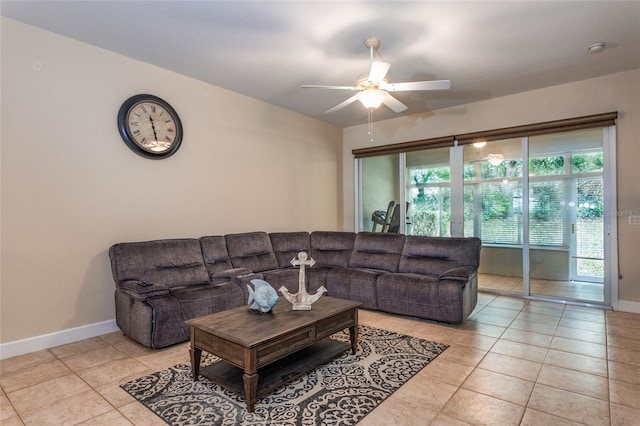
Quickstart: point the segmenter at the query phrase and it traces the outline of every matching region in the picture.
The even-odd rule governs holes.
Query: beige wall
[[[341,166],[341,130],[337,127],[137,61],[4,18],[2,18],[1,153],[1,342],[8,342],[114,319],[113,285],[107,252],[112,243],[172,237],[195,237],[258,230],[266,231],[340,229],[342,220]],[[116,125],[117,111],[125,99],[137,93],[152,93],[166,100],[178,111],[184,126],[184,141],[177,154],[159,161],[142,158],[130,150],[120,138]]]
[[[618,222],[619,257],[621,279],[618,284],[620,302],[631,302],[625,306],[640,307],[640,264],[637,260],[638,244],[640,240],[640,226],[628,224],[628,211],[640,211],[640,169],[637,162],[640,157],[640,69],[630,71],[528,92],[436,111],[430,113],[389,120],[374,124],[375,145],[380,145],[526,124],[614,111],[618,111],[617,139],[618,211],[622,214]],[[367,124],[343,129],[344,225],[345,229],[353,229],[354,200],[353,163],[352,149],[370,146]],[[451,89],[455,91],[455,80]]]

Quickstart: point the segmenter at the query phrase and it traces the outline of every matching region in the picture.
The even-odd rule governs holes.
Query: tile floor
[[[364,419],[360,425],[577,425],[640,425],[640,315],[499,296],[480,294],[478,306],[466,324],[453,326],[369,311],[360,311],[360,323],[449,344],[448,349]],[[144,348],[118,332],[0,361],[0,425],[160,425],[162,421],[119,388],[120,383],[188,360],[188,345],[182,344],[162,350]]]
[[[587,303],[598,303],[602,304],[604,300],[604,288],[603,284],[575,281],[560,281],[537,279],[530,279],[530,293],[533,295],[538,295],[554,297],[567,300],[571,299]],[[480,290],[490,291],[495,290],[514,293],[523,293],[523,277],[486,274],[478,274],[478,286]]]

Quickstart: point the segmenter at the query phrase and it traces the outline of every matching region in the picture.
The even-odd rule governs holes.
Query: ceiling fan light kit
[[[367,108],[375,108],[379,107],[382,103],[383,99],[382,91],[377,89],[368,89],[361,92],[358,100]]]

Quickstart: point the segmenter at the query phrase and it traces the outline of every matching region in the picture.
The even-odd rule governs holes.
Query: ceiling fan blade
[[[383,82],[386,75],[390,67],[391,64],[377,61],[372,61],[370,70],[368,80],[373,83],[376,84]]]
[[[349,98],[341,103],[330,109],[326,111],[326,113],[330,113],[338,110],[352,103],[357,100],[358,100],[358,96],[363,92],[360,92],[355,95]]]
[[[401,112],[407,109],[407,106],[402,103],[385,91],[381,91],[382,96],[382,102],[388,107],[397,113]]]
[[[356,90],[359,88],[352,86],[341,86],[321,85],[302,85],[298,87],[300,88],[304,88],[321,89],[344,90]]]
[[[451,84],[450,80],[435,80],[433,81],[422,81],[414,82],[394,83],[385,85],[384,89],[391,91],[410,91],[433,90],[446,90],[450,88]]]

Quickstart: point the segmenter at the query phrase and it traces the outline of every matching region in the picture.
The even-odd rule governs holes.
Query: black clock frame
[[[183,137],[183,129],[181,121],[177,113],[172,106],[162,99],[156,96],[148,94],[139,94],[131,97],[124,102],[120,108],[117,118],[117,123],[120,134],[126,145],[137,154],[150,159],[164,159],[174,154],[180,147]],[[176,128],[176,135],[174,141],[168,150],[161,152],[153,152],[146,149],[139,145],[135,140],[128,126],[128,116],[130,111],[138,104],[143,102],[150,102],[158,104],[168,112],[174,121]]]

